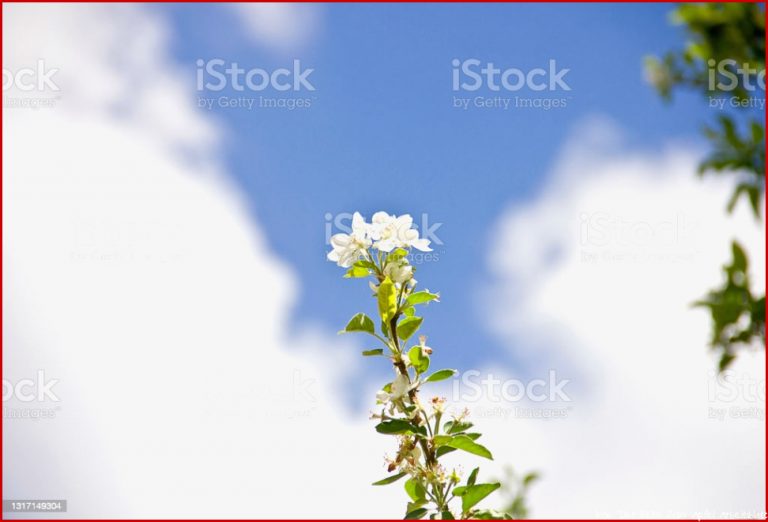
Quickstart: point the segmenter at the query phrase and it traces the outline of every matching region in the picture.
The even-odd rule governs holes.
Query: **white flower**
[[[399,217],[382,212],[376,212],[372,218],[372,222],[370,226],[370,237],[374,242],[373,246],[379,250],[385,252],[390,252],[397,248],[408,248],[412,247],[425,252],[431,251],[429,245],[430,241],[426,239],[420,239],[418,231],[412,228],[413,220],[411,216],[406,214]]]
[[[414,462],[418,462],[421,457],[422,453],[421,450],[418,445],[414,445],[409,454],[409,456],[412,460]]]
[[[395,283],[401,284],[413,278],[413,267],[408,263],[407,259],[398,259],[400,260],[391,261],[385,266],[383,274],[387,276]]]
[[[389,252],[393,250],[397,247],[397,231],[394,225],[396,217],[385,212],[380,211],[374,214],[371,221],[370,232],[370,236],[375,242],[374,247],[381,251]]]
[[[376,397],[377,403],[386,405],[392,401],[400,399],[406,396],[411,389],[411,384],[408,377],[400,373],[399,372],[391,384],[389,393],[383,390],[378,391]]]
[[[426,345],[427,336],[421,335],[419,337],[419,345],[421,349],[423,356],[428,356],[432,354],[433,352],[432,348]]]
[[[396,377],[392,383],[390,397],[393,399],[398,399],[404,397],[410,390],[410,385],[409,378],[405,375],[399,372]]]
[[[349,267],[362,256],[365,251],[371,246],[371,240],[369,236],[370,227],[358,212],[354,212],[352,223],[352,230],[350,234],[336,234],[331,237],[331,245],[334,249],[327,256],[328,260],[335,262],[342,267]]]

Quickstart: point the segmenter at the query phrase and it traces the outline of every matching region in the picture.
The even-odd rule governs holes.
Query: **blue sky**
[[[291,111],[274,109],[214,109],[232,138],[226,144],[226,163],[277,254],[296,269],[303,291],[293,319],[299,324],[315,321],[336,329],[361,307],[371,305],[363,282],[340,280],[341,270],[324,260],[325,215],[358,210],[368,216],[381,209],[394,213],[428,214],[430,222],[441,222],[439,260],[421,266],[418,278],[426,286],[443,294],[443,302],[429,309],[424,330],[441,350],[443,364],[460,367],[476,366],[490,359],[507,362],[524,374],[524,361],[513,361],[484,327],[477,303],[484,278],[484,258],[493,224],[504,209],[536,194],[567,137],[586,119],[598,115],[617,122],[633,147],[657,149],[670,140],[699,141],[703,100],[695,96],[678,96],[673,104],[664,104],[643,79],[642,60],[646,54],[659,54],[683,45],[683,32],[669,23],[670,5],[345,5],[324,5],[320,10],[321,27],[310,43],[295,51],[277,51],[255,43],[233,27],[234,15],[215,6],[165,6],[177,32],[172,46],[178,60],[188,67],[192,82],[196,59],[222,58],[249,67],[282,67],[296,58],[312,69],[312,108]],[[560,68],[567,68],[567,107],[552,109],[479,109],[464,111],[452,108],[451,60],[472,58],[527,70],[555,60]]]

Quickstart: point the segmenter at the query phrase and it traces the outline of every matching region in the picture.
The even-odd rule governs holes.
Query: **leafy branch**
[[[720,114],[717,125],[705,127],[704,133],[712,145],[712,153],[699,165],[699,174],[728,174],[735,178],[735,185],[726,209],[730,214],[741,199],[746,199],[757,221],[762,221],[761,210],[766,180],[764,111],[760,111],[760,119],[748,115],[758,94],[765,102],[765,7],[758,3],[693,3],[680,5],[673,14],[673,19],[686,28],[690,40],[683,51],[667,53],[663,58],[646,58],[646,74],[664,99],[670,99],[674,88],[685,87],[702,92],[712,100],[728,100],[729,114]],[[732,241],[732,261],[724,267],[726,281],[721,287],[711,290],[705,298],[695,304],[709,309],[712,320],[711,346],[720,352],[719,370],[724,371],[734,361],[738,348],[752,346],[758,341],[765,346],[765,293],[758,295],[752,291],[747,271],[748,259],[742,246]],[[719,107],[726,107],[725,103],[714,103]]]
[[[418,345],[411,341],[423,324],[423,317],[417,315],[417,308],[439,301],[439,294],[417,288],[413,267],[407,259],[411,248],[429,252],[429,241],[419,238],[409,216],[394,216],[381,212],[374,215],[371,223],[366,223],[360,214],[354,213],[350,234],[337,234],[330,239],[333,247],[327,258],[348,269],[345,278],[367,279],[376,301],[379,331],[373,319],[364,313],[355,314],[340,333],[362,333],[370,335],[381,343],[381,347],[364,351],[363,356],[388,358],[395,377],[376,394],[379,411],[371,416],[379,422],[374,428],[378,433],[395,437],[398,445],[396,455],[387,460],[388,476],[372,484],[381,487],[405,479],[404,488],[408,498],[405,513],[405,519],[420,519],[428,516],[432,519],[500,519],[511,518],[507,514],[475,507],[486,497],[501,487],[499,482],[477,483],[479,468],[474,468],[462,485],[457,469],[448,470],[439,462],[443,456],[458,450],[492,460],[492,453],[477,441],[481,436],[466,419],[467,411],[445,420],[445,398],[433,397],[425,403],[420,395],[424,386],[454,377],[456,369],[430,370],[433,351],[426,343],[426,336],[418,336]]]

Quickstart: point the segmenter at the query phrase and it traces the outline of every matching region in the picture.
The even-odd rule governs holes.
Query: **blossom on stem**
[[[429,239],[419,238],[419,232],[412,228],[413,220],[411,216],[407,214],[400,216],[391,215],[385,212],[378,212],[373,215],[370,230],[370,237],[374,241],[373,246],[379,250],[385,252],[390,252],[397,248],[408,248],[412,247],[425,252],[431,251]]]
[[[330,240],[333,250],[327,254],[328,260],[335,262],[340,266],[347,268],[351,266],[366,253],[371,244],[371,240],[369,236],[369,226],[358,212],[355,212],[353,216],[351,234],[345,234],[342,233],[333,235]]]
[[[388,276],[394,283],[401,284],[412,279],[413,275],[413,268],[405,257],[397,260],[390,261],[385,267],[383,272],[385,276]]]

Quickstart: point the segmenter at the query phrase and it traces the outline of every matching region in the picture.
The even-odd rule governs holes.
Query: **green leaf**
[[[375,332],[373,321],[364,313],[358,313],[350,319],[344,330],[343,330],[338,333],[363,332],[368,333],[373,335]]]
[[[405,317],[397,326],[397,333],[399,338],[406,341],[417,331],[423,322],[423,318],[419,317]]]
[[[373,483],[374,486],[387,485],[395,482],[407,475],[407,473],[404,472],[385,478]]]
[[[387,434],[421,433],[423,431],[418,427],[402,419],[393,419],[384,421],[378,424],[375,428],[378,433]]]
[[[443,456],[456,450],[456,448],[445,445],[442,445],[438,447],[437,446],[436,455],[438,458]],[[467,437],[471,439],[471,440],[475,440],[481,437],[481,434],[477,433],[467,433],[462,435]],[[443,437],[442,435],[437,437]]]
[[[462,511],[466,513],[470,509],[500,487],[500,483],[495,483],[491,484],[480,484],[468,486],[461,497],[462,499]]]
[[[404,487],[406,492],[413,502],[418,503],[424,503],[426,500],[426,491],[422,484],[418,481],[412,478],[411,478],[405,483]]]
[[[375,270],[376,267],[375,264],[368,260],[359,260],[355,262],[353,266],[372,270]]]
[[[461,422],[449,421],[445,426],[447,433],[451,434],[455,434],[459,433],[464,432],[472,427],[474,425],[470,422]]]
[[[410,305],[414,305],[427,303],[433,301],[439,301],[439,294],[431,293],[428,291],[420,291],[412,294],[407,298],[407,303]]]
[[[417,520],[423,518],[427,514],[428,510],[424,508],[417,508],[411,511],[410,511],[405,515],[404,520]]]
[[[359,266],[352,266],[344,275],[345,278],[364,278],[370,276],[370,271],[366,268]]]
[[[441,517],[442,520],[455,520],[455,518],[451,512],[447,510],[446,510],[442,512]]]
[[[736,358],[736,356],[728,352],[724,352],[721,356],[719,361],[718,368],[719,372],[724,372]]]
[[[449,378],[456,374],[458,370],[450,369],[444,369],[436,372],[431,375],[427,378],[425,382],[436,382],[444,380]]]
[[[472,486],[475,484],[478,472],[479,472],[479,468],[475,468],[470,474],[467,480],[467,484],[468,486]]]
[[[474,442],[471,438],[466,435],[456,435],[448,442],[445,445],[453,448],[462,450],[488,459],[493,460],[491,452],[483,446]]]
[[[530,472],[524,476],[523,481],[523,485],[524,487],[528,487],[528,486],[539,478],[539,474],[536,472]]]
[[[409,306],[409,307],[403,309],[402,311],[405,316],[409,317],[413,317],[415,314],[415,309],[413,306]]]
[[[408,353],[408,357],[412,365],[418,374],[422,374],[426,372],[429,366],[430,362],[429,356],[425,355],[422,350],[421,346],[415,346],[410,349]]]
[[[437,448],[436,453],[436,457],[440,458],[441,457],[456,450],[457,449],[451,447],[445,446],[441,446]]]
[[[443,446],[452,441],[453,437],[449,435],[437,435],[433,437],[433,441],[435,445],[435,447],[438,447]]]
[[[367,350],[362,352],[363,357],[364,356],[379,356],[383,355],[383,349],[373,349],[371,350]]]
[[[393,250],[386,258],[386,263],[395,262],[406,258],[408,254],[407,250],[400,248]]]
[[[387,277],[380,283],[377,296],[379,312],[382,320],[387,323],[394,317],[397,311],[397,306],[396,289],[394,283]]]
[[[508,513],[510,512],[501,512],[497,510],[486,509],[482,510],[474,510],[467,514],[467,518],[474,520],[512,520],[518,518],[525,518],[521,516],[513,516]],[[514,513],[516,509],[521,509],[518,507],[520,499],[516,498],[509,509],[509,511]]]
[[[731,247],[732,247],[733,261],[732,265],[734,269],[738,271],[745,272],[748,264],[746,255],[742,247],[735,241],[733,241]]]

